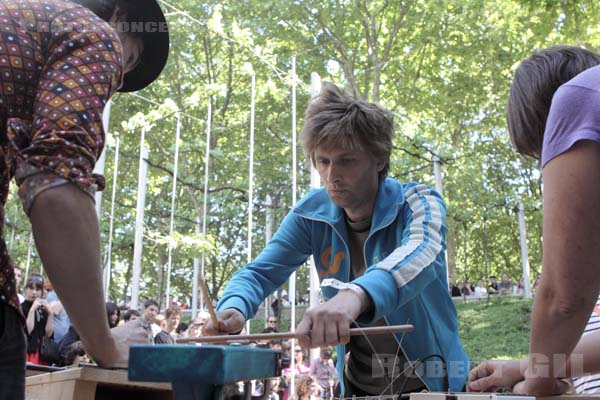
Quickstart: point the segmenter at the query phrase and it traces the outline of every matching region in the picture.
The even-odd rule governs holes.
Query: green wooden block
[[[129,379],[133,381],[162,382],[177,382],[191,384],[221,385],[227,383],[274,377],[280,375],[280,352],[274,350],[257,348],[248,346],[212,346],[206,345],[200,346],[179,344],[181,345],[135,345],[130,348],[129,371]]]

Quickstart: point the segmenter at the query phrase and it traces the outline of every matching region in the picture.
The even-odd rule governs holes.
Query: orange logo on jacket
[[[336,274],[339,270],[342,262],[345,257],[345,253],[341,251],[335,254],[331,263],[330,261],[330,257],[332,250],[331,246],[326,248],[323,252],[320,257],[320,262],[326,269],[319,270],[319,277],[322,279],[331,274],[332,275]]]

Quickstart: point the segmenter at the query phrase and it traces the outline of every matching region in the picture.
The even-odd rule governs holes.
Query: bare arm
[[[99,234],[97,218],[92,199],[75,185],[67,184],[42,191],[34,200],[30,215],[36,245],[45,268],[86,349],[95,361],[102,366],[114,366],[121,356],[109,330],[106,315],[100,267]]]
[[[50,309],[55,316],[58,316],[63,309],[63,306],[60,300],[56,300],[49,303],[49,305]]]
[[[556,389],[553,377],[565,376],[566,361],[578,342],[597,298],[600,285],[600,275],[597,271],[600,258],[600,144],[584,140],[575,145],[572,149],[549,162],[543,170],[544,186],[543,268],[544,273],[535,300],[533,312],[529,363],[525,381],[516,391],[540,395],[549,394]]]
[[[600,331],[593,332],[582,337],[571,355],[568,365],[567,376],[574,377],[600,373]]]
[[[511,388],[518,382],[522,380],[528,363],[527,359],[503,361],[489,360],[482,363],[470,371],[468,389],[470,391],[494,391],[498,388]],[[560,377],[561,378],[582,376],[592,374],[600,373],[600,330],[582,337],[573,351],[570,358],[567,363],[566,374]],[[559,386],[563,389],[567,386]]]

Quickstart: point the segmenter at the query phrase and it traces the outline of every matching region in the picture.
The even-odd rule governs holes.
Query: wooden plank
[[[112,370],[91,366],[86,366],[26,377],[26,399],[31,400],[121,400],[127,399],[162,400],[173,400],[172,392],[170,383],[133,382],[128,380],[126,370]]]
[[[96,368],[90,368],[84,367],[81,371],[81,379],[86,380],[94,381],[99,383],[103,383],[141,388],[171,390],[171,384],[148,382],[137,382],[128,379],[128,371],[123,369],[119,370],[115,370]]]
[[[166,383],[142,382],[135,382],[128,379],[127,370],[113,370],[90,366],[84,366],[56,372],[48,373],[32,376],[26,378],[26,385],[29,386],[48,384],[67,381],[79,380],[117,385],[164,390],[171,390],[171,385]]]
[[[182,382],[194,384],[202,384],[219,385],[227,383],[278,376],[280,372],[279,363],[279,351],[258,348],[247,346],[224,346],[165,345],[135,345],[130,347],[129,368],[129,379],[137,381],[166,382]]]
[[[27,400],[95,400],[96,383],[92,382],[89,382],[73,380],[68,381],[48,382],[34,385],[26,387],[26,396]]]

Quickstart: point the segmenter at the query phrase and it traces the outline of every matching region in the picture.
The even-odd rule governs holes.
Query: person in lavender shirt
[[[565,392],[568,387],[564,379],[600,371],[600,332],[582,336],[587,321],[595,305],[600,287],[600,55],[580,47],[554,46],[537,52],[522,62],[515,72],[508,101],[508,127],[511,139],[518,152],[541,160],[542,175],[544,184],[543,217],[543,277],[536,294],[532,316],[530,355],[521,361],[486,361],[472,370],[469,377],[469,389],[473,391],[489,391],[508,386],[516,393],[544,396]]]

